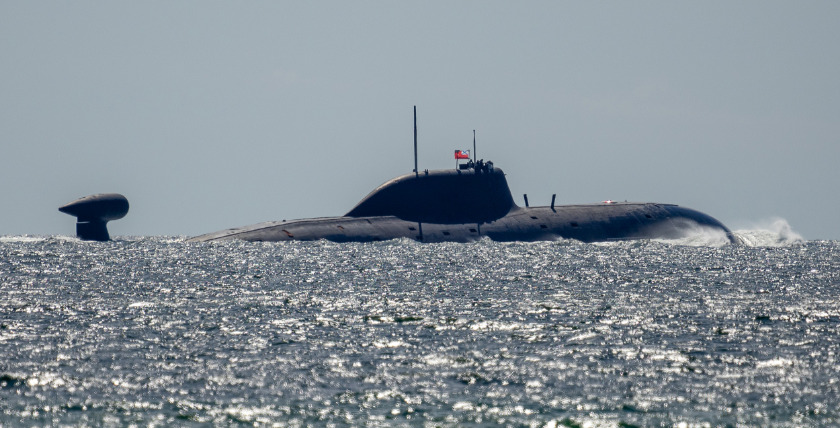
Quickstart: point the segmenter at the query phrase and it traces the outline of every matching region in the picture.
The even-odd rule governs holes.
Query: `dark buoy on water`
[[[79,239],[97,241],[106,241],[110,240],[106,225],[108,221],[120,219],[126,215],[129,209],[129,202],[123,195],[114,193],[98,194],[83,197],[62,206],[57,209],[64,213],[77,217],[76,234]]]

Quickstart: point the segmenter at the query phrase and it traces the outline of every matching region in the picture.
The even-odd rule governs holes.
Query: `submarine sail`
[[[403,220],[415,222],[447,224],[472,223],[487,223],[503,217],[515,207],[504,173],[500,168],[477,173],[449,170],[427,171],[418,175],[408,174],[392,179],[374,190],[345,215],[349,217],[365,217],[394,216]]]

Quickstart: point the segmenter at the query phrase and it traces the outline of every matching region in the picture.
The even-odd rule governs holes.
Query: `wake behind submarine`
[[[732,232],[716,219],[698,211],[672,204],[615,202],[579,205],[555,205],[553,196],[551,206],[529,207],[525,196],[526,207],[520,207],[514,202],[503,171],[491,162],[470,160],[462,165],[459,160],[469,158],[469,152],[455,151],[456,169],[419,172],[417,168],[416,113],[415,107],[415,168],[412,173],[393,178],[376,188],[343,216],[268,222],[206,234],[188,239],[192,242],[236,239],[248,241],[306,241],[324,239],[337,242],[365,242],[407,238],[423,242],[469,242],[485,237],[498,241],[534,241],[572,239],[588,243],[593,242],[644,239],[676,239],[695,233],[698,227],[716,230],[724,233],[731,243],[737,243]]]

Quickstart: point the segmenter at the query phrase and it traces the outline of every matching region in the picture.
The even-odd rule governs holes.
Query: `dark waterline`
[[[796,243],[767,241],[775,246],[701,246],[647,241],[592,245],[574,242],[435,244],[395,241],[366,244],[301,243],[281,244],[239,243],[189,244],[178,238],[127,238],[107,243],[90,243],[62,237],[0,238],[0,425],[254,425],[507,425],[680,425],[838,425],[840,394],[840,243],[833,241]]]

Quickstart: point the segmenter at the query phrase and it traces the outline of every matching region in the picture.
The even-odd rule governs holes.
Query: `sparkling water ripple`
[[[187,243],[181,238],[125,238],[106,243],[91,243],[63,237],[2,237],[0,245],[0,425],[316,425],[543,426],[758,425],[791,426],[840,424],[840,243],[835,241],[769,242],[767,246],[699,246],[678,242],[641,241],[592,245],[568,241],[533,243],[420,244],[405,240],[360,244],[312,243]]]

